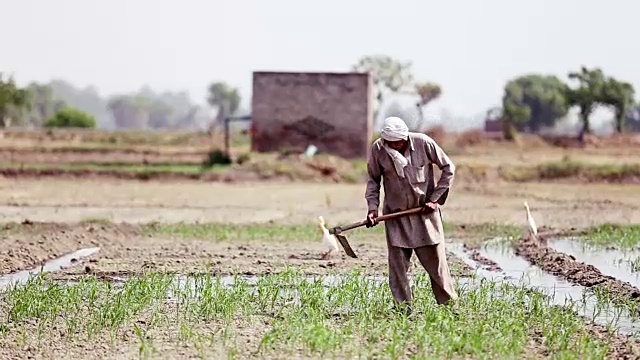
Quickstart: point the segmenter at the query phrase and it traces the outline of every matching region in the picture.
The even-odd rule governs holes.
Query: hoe
[[[367,225],[367,219],[343,226],[337,226],[332,228],[328,230],[329,234],[335,236],[338,240],[347,255],[353,258],[357,258],[356,254],[351,247],[348,241],[346,236],[342,233],[346,231]],[[384,221],[397,218],[404,216],[421,212],[423,210],[423,206],[411,209],[389,214],[382,215],[376,218],[378,222]]]

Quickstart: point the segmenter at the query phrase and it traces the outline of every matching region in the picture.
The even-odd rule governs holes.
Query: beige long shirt
[[[383,146],[383,139],[378,139],[372,144],[367,166],[369,178],[367,183],[365,196],[369,211],[379,209],[380,201],[380,184],[382,179],[384,190],[383,214],[405,210],[420,206],[428,200],[444,205],[454,178],[455,166],[439,145],[431,138],[424,134],[418,133],[409,133],[409,145],[405,153],[409,163],[404,169],[405,178],[397,175],[392,159],[387,153]],[[426,214],[419,214],[411,215],[397,219],[385,221],[385,230],[387,242],[391,246],[414,248],[427,245],[437,244],[444,240],[443,225],[440,210]],[[436,184],[433,165],[438,166],[442,173]]]

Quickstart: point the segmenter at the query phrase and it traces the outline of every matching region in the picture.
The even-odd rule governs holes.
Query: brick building
[[[315,145],[320,153],[328,153],[347,158],[366,158],[370,141],[373,135],[372,116],[372,81],[369,73],[335,73],[253,72],[252,112],[252,150],[259,152],[272,152],[284,148],[302,151],[309,145]]]

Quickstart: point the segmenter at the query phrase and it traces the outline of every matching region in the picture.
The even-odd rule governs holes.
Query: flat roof
[[[312,71],[253,71],[253,74],[299,74],[322,75],[367,75],[371,72],[360,72],[352,71],[350,72],[346,71],[342,72],[338,72],[332,71],[334,72]]]

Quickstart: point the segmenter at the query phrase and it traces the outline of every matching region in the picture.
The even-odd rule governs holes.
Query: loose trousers
[[[411,257],[414,251],[420,262],[430,277],[433,293],[438,304],[446,304],[451,300],[456,300],[458,296],[455,290],[446,258],[445,247],[444,241],[434,245],[429,245],[416,248],[408,248],[396,247],[388,244],[389,286],[395,301],[399,304],[406,303],[410,305],[413,297],[408,277],[408,272],[411,265]]]

